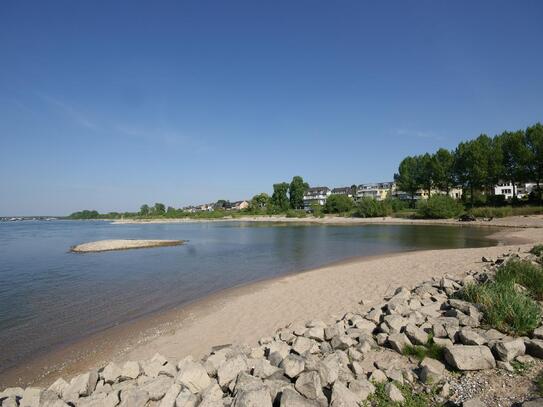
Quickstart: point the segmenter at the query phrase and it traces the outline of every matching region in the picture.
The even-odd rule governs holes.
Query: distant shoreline
[[[317,318],[325,320],[357,306],[362,299],[367,305],[378,300],[392,287],[403,285],[409,286],[425,278],[476,270],[485,265],[481,261],[482,256],[494,257],[506,252],[527,251],[532,243],[543,241],[543,216],[536,216],[527,218],[508,219],[505,228],[489,236],[499,242],[497,246],[478,248],[431,250],[422,250],[349,259],[313,269],[226,289],[189,303],[110,328],[35,358],[0,374],[0,388],[16,385],[48,385],[60,376],[66,378],[91,368],[103,366],[110,361],[140,360],[151,357],[157,351],[170,358],[179,359],[187,355],[199,356],[209,351],[212,346],[228,343],[254,343],[262,336],[269,335],[276,329],[293,321]],[[501,226],[491,222],[485,222],[484,226]],[[472,221],[465,226],[478,225]],[[447,223],[462,226],[461,222]],[[402,224],[422,223],[412,221]],[[338,224],[330,221],[324,224]]]

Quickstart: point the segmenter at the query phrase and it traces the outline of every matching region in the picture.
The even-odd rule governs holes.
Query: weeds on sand
[[[498,269],[496,273],[496,281],[505,283],[509,282],[513,284],[519,284],[526,288],[529,294],[537,300],[543,300],[543,270],[541,266],[532,263],[528,261],[522,261],[517,260],[513,261],[509,261]]]
[[[427,357],[438,360],[444,361],[444,347],[436,344],[433,340],[432,335],[430,335],[427,345],[408,345],[404,347],[402,353],[406,356],[412,356],[416,358],[420,361]]]
[[[543,245],[541,244],[534,246],[530,251],[530,253],[535,255],[539,257],[540,256],[543,254]]]
[[[433,397],[435,394],[435,390],[429,393],[423,392],[415,392],[413,388],[408,385],[401,385],[397,383],[394,383],[401,392],[405,400],[401,403],[392,401],[387,395],[385,389],[385,383],[377,383],[375,386],[375,392],[369,396],[367,400],[362,403],[362,406],[367,407],[421,407],[438,406],[439,404],[434,401]]]

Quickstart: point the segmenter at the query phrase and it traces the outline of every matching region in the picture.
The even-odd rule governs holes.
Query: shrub
[[[502,332],[513,334],[521,336],[526,335],[538,326],[541,316],[541,311],[539,306],[530,296],[515,289],[514,282],[505,280],[503,281],[491,281],[480,284],[471,284],[467,285],[459,292],[458,296],[465,300],[479,305],[483,311],[484,321],[492,327]]]
[[[353,208],[354,204],[353,200],[349,197],[345,195],[332,195],[328,197],[324,206],[324,211],[327,213],[341,213],[350,212]]]
[[[464,212],[464,208],[462,204],[451,197],[447,195],[434,195],[426,200],[419,201],[417,205],[417,213],[419,217],[427,219],[445,219],[457,217]]]
[[[382,201],[378,201],[370,197],[363,197],[358,201],[354,215],[360,217],[366,218],[377,217],[382,217],[390,215],[392,210],[387,200]]]
[[[497,208],[493,207],[482,207],[470,209],[469,213],[478,218],[489,218],[493,217],[500,218],[508,216],[512,216],[512,207],[509,206],[505,207],[501,207]]]
[[[286,212],[286,217],[289,218],[305,218],[307,215],[305,211],[303,210],[295,210],[291,209]]]
[[[525,287],[532,296],[537,300],[543,300],[543,271],[540,266],[535,265],[528,261],[520,261],[510,261],[498,269],[496,273],[496,281],[505,283],[509,281],[512,285],[516,283]]]
[[[530,251],[530,253],[535,255],[537,256],[541,256],[543,253],[543,245],[540,244],[533,247]]]
[[[432,338],[429,338],[428,344],[424,345],[409,345],[405,346],[402,353],[407,356],[414,356],[420,361],[427,357],[434,359],[444,361],[444,347],[441,346],[434,343]]]

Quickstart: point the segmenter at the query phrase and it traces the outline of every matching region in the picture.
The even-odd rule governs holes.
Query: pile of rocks
[[[297,407],[314,406],[357,407],[375,391],[379,383],[389,398],[400,403],[404,400],[400,385],[407,384],[417,391],[436,391],[436,401],[443,401],[451,397],[450,369],[462,372],[499,368],[513,371],[512,361],[526,362],[533,357],[543,359],[543,328],[536,329],[532,338],[514,338],[494,330],[481,327],[482,315],[479,309],[471,303],[452,298],[454,293],[466,284],[488,279],[493,268],[512,256],[506,255],[496,261],[489,261],[487,273],[468,273],[464,278],[447,277],[422,283],[413,289],[401,287],[381,303],[361,313],[348,313],[331,324],[316,320],[301,324],[292,324],[259,341],[259,346],[226,346],[213,349],[209,355],[197,361],[190,356],[175,364],[158,354],[148,361],[130,361],[121,366],[112,362],[101,369],[77,376],[68,382],[60,378],[47,389],[33,388],[9,388],[0,394],[0,406],[88,407],[100,406],[223,407],[264,407],[268,406]],[[444,348],[444,362],[426,357],[421,361],[403,355],[406,346],[425,346],[431,341]]]

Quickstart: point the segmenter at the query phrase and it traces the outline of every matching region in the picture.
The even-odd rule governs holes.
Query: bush
[[[543,245],[540,244],[533,247],[530,251],[530,253],[535,255],[537,256],[541,256],[543,253]]]
[[[349,197],[345,195],[332,195],[328,197],[324,206],[324,211],[327,213],[343,213],[350,212],[353,208],[354,204],[353,200]]]
[[[427,344],[423,346],[421,345],[409,345],[405,346],[402,353],[407,356],[414,356],[420,361],[424,360],[427,357],[438,360],[444,361],[444,347],[441,346],[434,343],[432,337],[430,337]]]
[[[418,217],[426,219],[447,219],[456,217],[464,212],[464,208],[462,204],[451,197],[447,195],[435,195],[425,200],[419,201],[417,205],[417,213]]]
[[[311,211],[312,215],[316,218],[323,218],[324,216],[323,208],[321,205],[317,204],[312,204],[311,207]]]
[[[512,207],[509,206],[505,207],[501,207],[497,208],[493,207],[483,207],[470,209],[469,213],[477,218],[494,218],[492,217],[500,218],[508,216],[512,216]]]
[[[404,211],[409,209],[409,202],[395,198],[387,198],[385,201],[390,208],[391,208],[392,212],[399,212]]]
[[[305,211],[303,210],[295,210],[291,209],[286,212],[286,217],[289,218],[305,218],[307,215]]]
[[[459,292],[458,296],[465,300],[479,305],[482,309],[485,323],[502,332],[520,336],[525,335],[534,330],[539,324],[541,317],[541,311],[539,306],[530,296],[515,289],[513,281],[496,281],[483,282],[483,284],[471,284],[467,285]]]
[[[363,197],[358,201],[354,215],[358,217],[368,218],[375,217],[383,217],[387,216],[391,214],[392,210],[387,200],[382,201],[378,201],[370,197]]]
[[[539,301],[543,300],[543,271],[540,266],[535,265],[527,261],[509,261],[497,270],[496,275],[496,282],[509,282],[512,284],[519,284],[525,287],[533,298]]]

